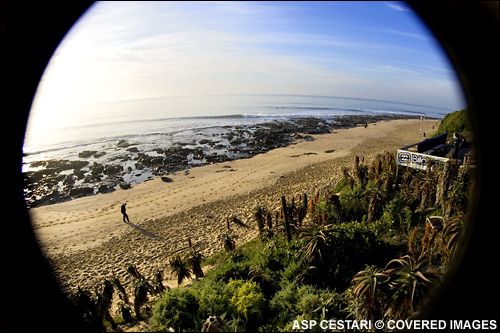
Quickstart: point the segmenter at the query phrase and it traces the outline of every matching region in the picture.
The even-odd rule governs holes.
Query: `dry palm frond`
[[[424,257],[430,250],[433,244],[438,231],[432,224],[429,218],[427,218],[425,231],[422,240],[422,248],[419,258],[418,256],[418,261],[422,260]]]
[[[270,212],[268,212],[266,218],[267,226],[269,230],[272,230],[273,227],[272,222],[272,216]]]
[[[451,184],[453,178],[455,178],[458,171],[458,164],[452,160],[448,160],[444,165],[443,171],[441,173],[437,185],[436,194],[436,198],[435,207],[439,206],[444,207],[445,203],[445,198],[446,200],[448,190]]]
[[[416,256],[415,241],[417,234],[417,228],[414,228],[410,235],[408,243],[408,249],[411,255],[414,257]]]

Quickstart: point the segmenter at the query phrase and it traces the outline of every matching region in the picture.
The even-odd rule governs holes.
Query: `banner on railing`
[[[419,153],[398,149],[397,153],[397,157],[396,161],[397,165],[405,166],[417,169],[424,170],[426,169],[426,161],[431,158],[432,164],[435,165],[439,163],[444,163],[449,159],[447,158],[435,156]]]

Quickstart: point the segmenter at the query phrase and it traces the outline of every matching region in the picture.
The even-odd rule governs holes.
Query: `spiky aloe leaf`
[[[386,311],[391,312],[394,317],[402,318],[414,312],[415,307],[433,282],[439,277],[439,271],[430,268],[426,260],[416,262],[412,256],[407,255],[400,258],[391,260],[386,266],[384,272],[388,277],[388,281],[391,295],[389,301],[386,306]]]
[[[372,266],[368,266],[367,264],[365,270],[358,272],[353,278],[351,282],[353,286],[353,293],[359,297],[365,296],[369,299],[374,299],[377,290],[377,286],[384,281],[387,276],[380,267]]]
[[[312,225],[305,228],[300,229],[300,237],[304,242],[303,246],[301,247],[301,251],[304,257],[310,262],[314,264],[319,264],[323,262],[324,252],[328,244],[328,238],[327,233],[331,226],[332,225]]]
[[[457,247],[458,241],[462,231],[463,227],[463,216],[459,215],[451,218],[449,220],[445,225],[442,232],[442,241],[445,248],[448,252],[450,256],[454,253]]]

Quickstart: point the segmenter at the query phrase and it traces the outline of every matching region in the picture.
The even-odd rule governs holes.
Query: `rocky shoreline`
[[[30,171],[24,172],[25,182],[24,196],[28,208],[65,201],[83,196],[114,191],[118,188],[127,189],[136,184],[161,176],[168,182],[166,175],[182,171],[189,173],[189,169],[193,167],[251,157],[276,148],[288,146],[296,139],[313,139],[307,135],[330,133],[333,129],[348,128],[384,120],[403,119],[415,119],[421,116],[393,115],[379,115],[347,116],[325,119],[310,117],[242,126],[225,126],[216,128],[196,130],[188,142],[179,141],[173,134],[165,134],[165,141],[169,144],[145,147],[129,140],[118,140],[114,146],[112,155],[109,150],[86,150],[79,152],[76,159],[69,159],[34,161],[29,164]]]

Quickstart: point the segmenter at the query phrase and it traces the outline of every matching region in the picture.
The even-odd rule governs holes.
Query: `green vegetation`
[[[109,325],[114,330],[117,324],[129,323],[134,320],[129,300],[128,294],[116,275],[113,274],[101,280],[100,279],[92,281],[85,287],[78,286],[77,290],[73,296],[73,301],[85,321],[96,330],[106,329]],[[142,319],[145,313],[148,318],[151,313],[151,309],[148,304],[148,294],[157,295],[165,291],[161,278],[157,276],[156,281],[152,281],[145,278],[137,269],[135,265],[129,265],[126,270],[135,280],[133,305],[135,313],[135,319]],[[113,317],[111,307],[115,289],[118,293],[119,300],[117,312],[115,313],[119,316]]]
[[[110,326],[133,320],[130,304],[134,305],[135,319],[149,318],[149,329],[153,331],[199,331],[205,327],[221,327],[226,331],[292,331],[296,320],[353,319],[360,320],[405,319],[418,315],[428,297],[440,284],[459,245],[467,219],[469,198],[474,180],[468,166],[459,167],[455,160],[420,171],[396,166],[394,156],[386,151],[367,164],[357,156],[352,169],[343,169],[343,179],[324,192],[318,192],[309,201],[307,193],[296,197],[281,197],[281,210],[273,211],[265,207],[256,207],[254,217],[260,237],[237,247],[230,228],[219,240],[225,250],[207,260],[190,244],[184,255],[178,254],[169,260],[169,266],[180,284],[186,279],[196,279],[189,287],[165,288],[162,283],[162,273],[158,271],[154,280],[145,279],[132,264],[127,270],[135,280],[134,299],[132,304],[117,278],[113,277],[95,284],[93,291],[79,288],[74,299],[86,319],[97,327]],[[115,288],[122,300],[117,311],[119,318],[111,317],[110,306]],[[216,267],[205,274],[201,268],[202,260]],[[148,294],[160,296],[153,308],[149,307]]]
[[[449,113],[442,119],[438,130],[434,135],[438,135],[446,132],[452,135],[454,132],[460,133],[465,136],[469,142],[471,138],[472,129],[470,123],[470,119],[469,108],[467,108],[462,110]]]
[[[167,290],[156,303],[149,325],[151,330],[200,331],[208,317],[216,316],[221,319],[227,331],[291,331],[295,320],[352,319],[405,319],[415,314],[425,303],[426,297],[436,288],[447,271],[449,261],[456,249],[468,210],[467,198],[471,190],[472,179],[467,167],[460,168],[452,162],[423,171],[401,168],[397,171],[393,154],[380,154],[371,164],[362,164],[358,158],[355,162],[353,176],[345,169],[343,179],[327,193],[318,193],[308,202],[306,194],[288,201],[282,197],[282,210],[274,213],[262,207],[256,208],[255,218],[261,237],[238,247],[228,246],[224,252],[210,259],[217,266],[189,287]],[[290,227],[285,226],[286,219]]]

